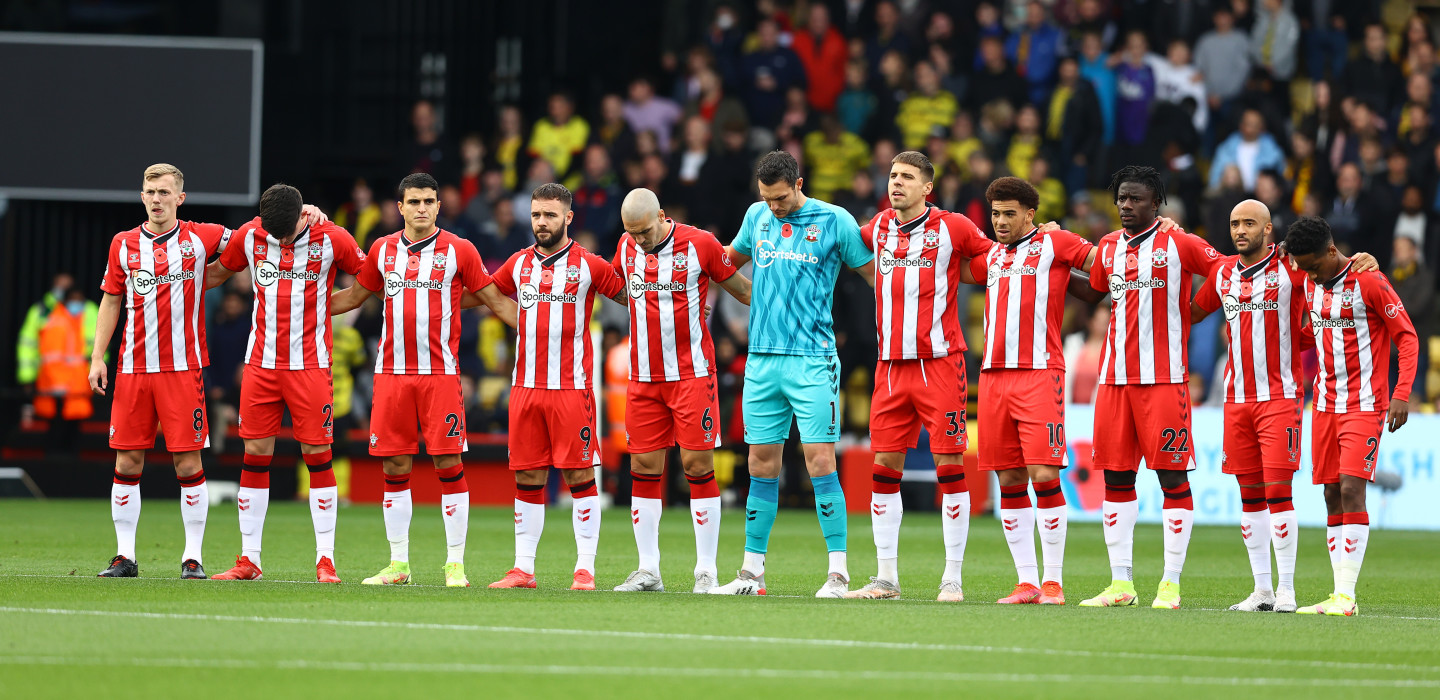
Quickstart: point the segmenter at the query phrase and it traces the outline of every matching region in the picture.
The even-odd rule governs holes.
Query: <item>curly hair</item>
[[[1150,189],[1158,204],[1164,204],[1166,200],[1166,189],[1164,179],[1159,172],[1148,166],[1129,165],[1122,168],[1113,175],[1109,188],[1117,201],[1120,185],[1128,182],[1142,185]]]
[[[1017,201],[1025,208],[1034,210],[1039,208],[1039,193],[1032,184],[1018,177],[1008,176],[994,180],[988,187],[985,193],[985,199],[992,204],[997,201]]]
[[[1282,245],[1285,250],[1292,255],[1306,255],[1324,252],[1333,242],[1332,232],[1328,223],[1323,218],[1311,216],[1302,216],[1289,225]]]

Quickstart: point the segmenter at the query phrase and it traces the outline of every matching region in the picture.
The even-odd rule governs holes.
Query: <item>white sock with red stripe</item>
[[[631,517],[638,555],[638,568],[659,575],[660,573],[659,522],[662,514],[663,474],[641,474],[632,472]]]
[[[690,497],[689,512],[693,522],[696,541],[696,563],[694,571],[695,575],[706,574],[718,578],[718,569],[716,561],[721,517],[721,501],[713,472],[698,476],[686,476],[690,486]]]
[[[1298,525],[1291,496],[1291,484],[1287,483],[1274,484],[1266,488],[1267,501],[1272,531],[1270,541],[1273,546],[1278,579],[1277,590],[1293,592],[1296,557],[1298,550]]]
[[[188,477],[177,477],[181,485],[181,512],[185,538],[185,546],[181,562],[192,559],[203,565],[203,542],[209,506],[208,488],[202,468],[195,475]]]
[[[572,522],[577,548],[576,571],[585,570],[593,576],[595,572],[595,563],[601,520],[601,513],[595,480],[591,479],[585,482],[570,486],[572,497]]]
[[[1269,593],[1273,591],[1270,561],[1270,539],[1271,529],[1270,514],[1265,498],[1262,473],[1258,471],[1237,474],[1242,507],[1241,522],[1241,535],[1249,559],[1256,592]]]
[[[1161,488],[1164,495],[1162,511],[1163,540],[1165,549],[1163,582],[1170,582],[1179,584],[1193,528],[1193,502],[1190,485],[1186,482],[1172,489]]]
[[[390,543],[391,561],[408,562],[409,546],[408,536],[413,512],[412,494],[409,485],[409,474],[396,476],[386,475],[383,511],[387,539]]]
[[[1329,557],[1332,567],[1332,576],[1338,572],[1341,550],[1342,514],[1327,515],[1327,545]]]
[[[1068,527],[1068,519],[1065,500],[1058,478],[1048,481],[1033,483],[1037,506],[1035,511],[1040,538],[1044,575],[1041,581],[1052,582],[1063,585],[1063,568],[1065,544]]]
[[[877,578],[898,585],[898,537],[903,518],[903,504],[899,490],[902,473],[875,463],[872,468],[872,487],[871,510],[873,535],[877,552]]]
[[[516,557],[514,567],[528,574],[534,575],[536,555],[538,544],[545,525],[544,485],[518,485],[514,504],[514,528],[516,543]]]
[[[117,554],[132,561],[136,561],[135,541],[141,507],[141,497],[139,487],[140,474],[122,475],[116,470],[112,487],[111,509],[117,540]]]
[[[470,507],[470,496],[462,464],[436,470],[442,493],[442,517],[446,534],[447,548],[447,563],[463,563],[468,529],[468,518]]]
[[[1133,581],[1133,551],[1134,529],[1138,516],[1138,506],[1133,485],[1112,484],[1106,483],[1105,498],[1102,502],[1102,523],[1105,543],[1112,572],[1112,580],[1123,581]]]
[[[1343,523],[1341,527],[1341,554],[1335,577],[1336,592],[1354,598],[1356,594],[1356,587],[1368,542],[1369,529],[1368,514],[1363,512],[1343,513]]]
[[[1028,490],[1028,482],[1013,486],[1001,486],[1001,504],[1000,513],[1003,531],[1016,568],[1018,583],[1039,587],[1038,572],[1034,541],[1034,514]]]
[[[247,557],[256,568],[262,568],[261,555],[264,523],[268,509],[270,490],[269,470],[272,459],[272,455],[254,455],[246,453],[244,458],[237,498],[238,521],[242,544],[242,556]]]
[[[942,532],[945,550],[946,564],[941,581],[952,581],[958,584],[962,582],[963,561],[968,538],[971,498],[964,480],[963,464],[937,464],[937,479],[942,495]]]
[[[303,455],[309,474],[309,504],[316,541],[316,564],[323,558],[329,558],[334,564],[335,532],[338,516],[338,489],[332,463],[332,451],[327,449],[323,452]]]

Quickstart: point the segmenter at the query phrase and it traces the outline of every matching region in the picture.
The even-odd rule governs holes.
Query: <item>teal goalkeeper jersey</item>
[[[764,201],[752,204],[732,245],[736,251],[753,258],[753,284],[749,323],[749,352],[801,356],[831,356],[836,352],[832,320],[834,294],[840,265],[855,268],[870,263],[874,254],[863,242],[857,222],[846,210],[810,197],[799,210],[782,219],[774,216]]]

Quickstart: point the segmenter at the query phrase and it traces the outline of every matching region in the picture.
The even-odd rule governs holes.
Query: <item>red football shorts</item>
[[[980,375],[979,430],[979,468],[988,471],[1022,468],[1028,465],[1066,466],[1068,462],[1064,431],[1064,370],[995,369],[982,371]]]
[[[260,439],[275,436],[280,432],[283,411],[288,408],[291,415],[293,435],[297,441],[309,445],[327,445],[333,443],[333,392],[331,370],[327,368],[295,370],[268,369],[257,365],[245,365],[242,376],[239,413],[239,434],[244,439]]]
[[[963,354],[954,354],[942,358],[906,360],[881,360],[877,363],[870,418],[871,448],[874,452],[902,452],[916,447],[922,423],[929,434],[931,452],[937,454],[960,454],[966,452],[968,441],[966,430],[966,395],[967,387]]]
[[[1097,389],[1095,405],[1095,425],[1093,439],[1095,466],[1104,470],[1136,471],[1142,458],[1151,470],[1192,470],[1194,466],[1188,386],[1184,383],[1145,385],[1100,385]]]
[[[594,395],[590,390],[528,388],[512,387],[509,408],[510,469],[514,471],[545,468],[552,465],[561,469],[583,469],[600,465],[600,453],[597,435]]]
[[[109,445],[112,449],[121,450],[149,449],[153,447],[158,426],[165,436],[166,449],[173,453],[189,452],[208,447],[208,424],[204,392],[203,369],[151,373],[117,374],[114,382]]]
[[[428,454],[460,454],[467,450],[462,393],[458,375],[397,375],[376,373],[374,377],[374,396],[370,420],[370,455],[378,456],[413,455],[419,452],[418,439],[422,434]]]
[[[1226,403],[1224,407],[1224,426],[1222,472],[1226,474],[1243,474],[1280,471],[1292,473],[1299,469],[1303,418],[1303,402],[1302,398],[1288,399],[1284,397],[1261,402]]]
[[[710,450],[720,446],[718,397],[714,375],[666,382],[628,382],[625,417],[627,446],[632,454],[642,454],[665,449],[676,444],[687,450],[697,451]]]
[[[1339,484],[1341,474],[1373,481],[1377,462],[1380,442],[1385,427],[1386,411],[1351,412],[1341,414],[1313,411],[1312,442],[1313,484]]]

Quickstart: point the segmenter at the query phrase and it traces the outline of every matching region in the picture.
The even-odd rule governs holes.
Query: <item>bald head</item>
[[[1232,210],[1230,218],[1230,232],[1232,241],[1246,264],[1256,263],[1267,254],[1270,235],[1272,231],[1271,215],[1265,204],[1253,199],[1247,199],[1237,204]]]
[[[670,231],[664,217],[664,213],[654,192],[644,188],[638,188],[629,192],[622,203],[621,212],[622,225],[641,248],[648,252],[663,241]]]

